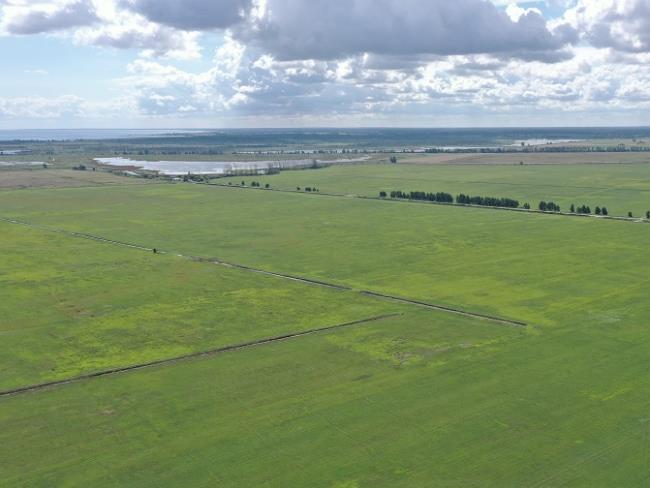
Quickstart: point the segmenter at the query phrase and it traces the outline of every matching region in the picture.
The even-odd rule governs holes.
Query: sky
[[[213,128],[246,127],[459,127],[650,125],[650,0],[560,0],[532,1],[486,0],[0,0],[0,128]]]

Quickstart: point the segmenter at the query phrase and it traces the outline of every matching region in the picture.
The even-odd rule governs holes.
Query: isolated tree
[[[531,210],[529,209],[531,208],[529,203],[524,203],[523,208],[527,210]]]
[[[270,188],[270,184],[268,183],[266,183],[265,186],[266,189],[269,189]]]
[[[597,206],[595,208],[595,214],[597,215],[601,215],[601,208]]]
[[[606,207],[603,207],[601,210],[602,215],[606,216],[608,215],[608,211]]]
[[[241,186],[245,186],[245,181],[242,181],[241,184]]]
[[[570,212],[573,213],[575,213],[575,205],[573,204],[571,204],[570,208]]]
[[[390,158],[389,157],[390,163],[395,164],[397,163],[397,158],[396,156],[392,156]]]
[[[628,212],[628,216],[629,218],[633,218],[633,214],[630,210],[630,212]]]
[[[384,191],[380,191],[379,195],[381,199],[382,198],[385,198],[387,195],[388,194]]]

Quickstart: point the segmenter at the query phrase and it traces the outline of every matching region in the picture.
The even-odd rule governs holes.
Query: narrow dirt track
[[[86,380],[164,365],[204,357],[250,348],[305,336],[337,329],[370,323],[403,315],[399,313],[392,313],[344,323],[266,338],[241,343],[204,351],[163,359],[95,372],[66,379],[26,386],[0,392],[0,398],[9,397],[27,393],[61,386]]]
[[[37,229],[85,239],[131,248],[146,251],[152,252],[154,248],[149,248],[141,245],[114,240],[94,235],[84,233],[46,226],[16,219],[0,217],[0,221],[13,224],[20,225]]]
[[[343,291],[356,291],[363,295],[379,299],[397,301],[402,303],[444,312],[452,313],[469,317],[492,321],[496,323],[512,325],[523,327],[528,325],[523,322],[467,311],[462,309],[427,303],[407,298],[393,296],[367,290],[358,291],[346,286],[313,279],[274,272],[225,261],[215,258],[205,258],[180,254],[156,248],[157,253],[173,255],[180,258],[222,266],[275,277],[296,282]],[[0,221],[35,228],[41,230],[48,231],[109,244],[121,246],[139,250],[152,252],[153,248],[131,243],[106,238],[99,236],[40,225],[16,219],[0,217]]]
[[[346,291],[350,291],[352,289],[346,286],[335,284],[313,279],[269,271],[238,264],[215,259],[216,260],[207,260],[204,258],[196,258],[196,260],[203,262],[209,262],[213,264],[219,265],[251,272],[298,282],[313,285]]]
[[[420,301],[393,296],[370,291],[361,291],[360,293],[364,295],[403,303],[456,314],[479,319],[500,323],[504,325],[519,327],[526,327],[527,323],[478,313],[470,312],[445,306],[432,304]]]
[[[285,279],[297,282],[341,290],[350,290],[350,288],[345,286],[326,282],[324,281],[274,272],[225,261],[215,258],[205,258],[181,254],[156,248],[157,254],[165,254],[174,255],[181,258],[199,262],[203,262],[247,271]],[[42,225],[16,219],[0,217],[0,221],[8,223],[30,227],[41,230],[104,243],[116,245],[149,252],[153,252],[153,248],[141,245],[107,238],[100,236],[57,228]]]

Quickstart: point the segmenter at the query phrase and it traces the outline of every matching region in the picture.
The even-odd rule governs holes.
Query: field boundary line
[[[352,289],[346,286],[309,278],[297,276],[276,272],[261,269],[221,260],[217,258],[206,258],[179,254],[172,251],[167,251],[160,248],[156,248],[156,252],[160,254],[174,255],[180,258],[187,259],[198,262],[207,262],[218,265],[266,275],[303,283],[320,286],[328,288],[348,291]],[[101,236],[42,225],[12,218],[0,217],[0,221],[17,225],[35,228],[36,229],[89,240],[126,247],[149,252],[153,252],[154,248],[147,247],[142,245],[106,238]]]
[[[444,312],[453,313],[484,320],[489,320],[499,323],[526,327],[526,323],[498,317],[467,311],[461,309],[428,303],[412,299],[388,295],[368,290],[356,290],[351,287],[314,279],[265,270],[222,260],[215,258],[209,258],[186,255],[156,248],[157,254],[174,256],[184,259],[204,263],[208,263],[229,268],[261,274],[305,284],[343,291],[350,291],[378,299],[398,301],[402,303]],[[145,251],[151,252],[155,249],[141,245],[110,239],[95,235],[46,226],[16,219],[0,217],[0,221],[24,226],[84,239]]]
[[[153,248],[131,243],[111,239],[95,235],[52,227],[12,218],[0,217],[0,221],[8,223],[30,227],[41,230],[90,240],[132,248],[144,251],[148,251],[152,252]],[[162,250],[161,253],[165,253]]]
[[[230,268],[240,269],[244,271],[248,271],[252,273],[257,273],[269,276],[274,276],[277,278],[283,278],[287,280],[296,281],[300,283],[305,283],[311,285],[316,285],[343,291],[349,291],[353,290],[349,286],[339,285],[325,281],[317,280],[310,278],[305,278],[282,273],[277,273],[274,271],[268,271],[264,269],[254,268],[242,264],[230,263],[227,261],[222,261],[218,259],[213,260],[209,260],[211,263]],[[198,261],[206,261],[204,258],[197,258]]]
[[[158,366],[162,366],[190,360],[218,355],[223,353],[241,350],[297,338],[305,336],[338,329],[375,322],[404,315],[402,313],[396,312],[323,327],[285,334],[224,346],[218,348],[162,359],[89,373],[65,379],[42,383],[0,391],[0,398],[9,397],[79,382],[86,380],[125,373]]]
[[[527,323],[495,316],[473,312],[446,306],[433,304],[417,300],[409,299],[375,292],[364,290],[359,292],[363,295],[414,305],[422,307],[461,315],[474,318],[496,322],[506,325],[518,327],[527,327]]]
[[[109,188],[140,187],[149,186],[166,185],[173,184],[166,181],[151,181],[153,182],[141,183],[121,183],[102,185],[65,186],[33,186],[29,187],[25,186],[21,187],[1,187],[0,192],[26,191],[31,190],[67,190]]]
[[[310,192],[286,189],[255,187],[236,185],[228,185],[221,183],[210,183],[192,182],[192,184],[228,188],[232,189],[266,191],[313,196],[321,196],[354,199],[408,204],[425,205],[432,205],[443,206],[453,208],[466,208],[516,212],[524,214],[534,214],[581,218],[590,218],[604,220],[609,220],[639,223],[650,223],[650,220],[640,217],[628,217],[607,215],[583,214],[567,212],[554,212],[532,209],[501,207],[456,203],[450,203],[419,200],[391,198],[387,197],[383,198],[374,196],[325,192]]]

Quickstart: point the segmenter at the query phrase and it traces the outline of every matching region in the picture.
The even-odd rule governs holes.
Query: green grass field
[[[460,193],[518,199],[521,203],[528,202],[535,208],[540,201],[555,201],[567,212],[571,204],[607,207],[611,215],[626,216],[630,210],[637,217],[644,216],[650,208],[650,164],[568,164],[504,165],[489,164],[461,165],[431,165],[397,164],[333,166],[315,171],[287,171],[273,176],[227,178],[215,180],[220,183],[240,184],[243,179],[248,183],[253,180],[270,184],[272,188],[289,189],[316,187],[323,192],[370,196],[377,197],[380,191],[402,190],[407,191],[448,192],[455,196]]]
[[[178,184],[139,187],[43,190],[0,194],[0,210],[7,216],[196,256],[213,257],[268,270],[310,277],[344,285],[540,324],[565,325],[567,318],[602,326],[649,308],[643,298],[648,280],[642,258],[650,227],[644,224],[442,206],[399,203]]]
[[[481,377],[482,386],[474,385],[466,391],[482,394],[496,385],[483,370],[493,359],[525,338],[525,333],[422,310],[397,319],[195,361],[123,375],[0,401],[0,456],[6,485],[134,485],[179,486],[334,486],[353,482],[391,486],[396,482],[423,482],[443,465],[440,460],[417,467],[425,457],[445,453],[444,432],[462,419],[453,405],[463,397],[463,391],[453,389],[475,375]],[[503,429],[490,419],[489,432]],[[485,405],[470,408],[476,416]]]
[[[153,254],[0,222],[3,238],[0,245],[0,284],[5,291],[0,307],[2,342],[0,346],[0,390],[70,377],[90,372],[187,354],[242,342],[348,322],[399,310],[401,306],[360,296],[354,293],[298,284],[286,280],[180,259],[174,256]]]
[[[397,316],[247,348],[0,398],[0,486],[321,486],[325,487],[428,486],[647,486],[650,380],[647,374],[649,289],[645,260],[650,225],[490,210],[179,184],[88,188],[11,190],[0,192],[0,216],[170,251],[163,255],[14,224],[0,223],[0,283],[6,292],[0,304],[2,350],[0,389],[4,389],[386,314]],[[322,178],[301,184],[356,194],[374,190],[361,175],[368,170],[404,182],[405,171],[431,172],[441,168],[358,166],[282,173],[267,180],[292,186],[292,178]],[[520,327],[363,296],[363,289],[528,323]],[[349,286],[352,290],[340,291],[178,257],[175,253],[223,260],[271,271]],[[617,179],[593,174],[591,181],[615,190],[636,181],[631,169]],[[466,181],[471,174],[442,167],[450,179]],[[579,171],[568,168],[564,183],[580,179]],[[506,169],[484,168],[480,181]],[[531,173],[531,188],[542,178]]]

